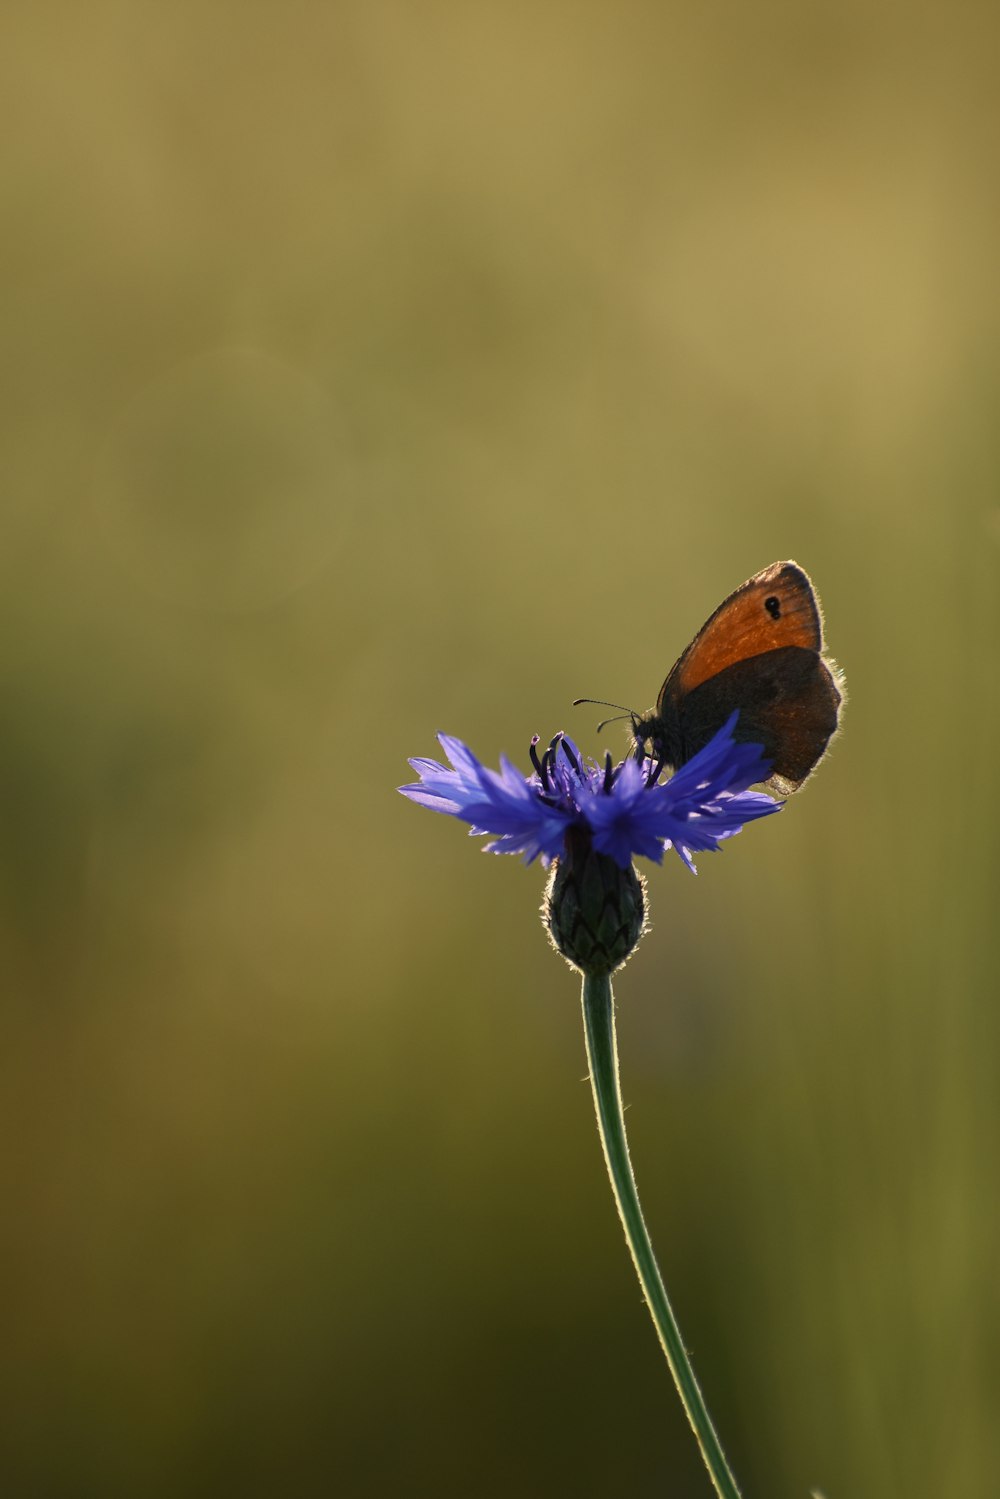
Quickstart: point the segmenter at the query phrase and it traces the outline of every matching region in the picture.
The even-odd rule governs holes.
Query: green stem
[[[620,1091],[612,989],[609,976],[584,976],[582,997],[587,1053],[599,1130],[607,1166],[627,1241],[656,1330],[681,1399],[717,1494],[723,1499],[740,1499],[739,1489],[729,1467],[692,1368],[660,1274],[643,1218],[629,1156]]]

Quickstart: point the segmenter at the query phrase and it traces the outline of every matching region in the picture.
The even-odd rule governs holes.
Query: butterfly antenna
[[[603,706],[610,706],[621,710],[621,715],[604,720],[598,724],[596,732],[600,733],[608,724],[619,721],[623,718],[628,718],[635,720],[636,716],[633,710],[627,708],[623,705],[613,703],[607,700],[600,700],[585,698],[573,699],[573,706],[588,704]]]
[[[610,706],[620,710],[625,713],[629,713],[632,711],[623,705],[606,700],[599,700],[582,697],[573,700],[572,706],[588,704],[603,706]]]
[[[634,720],[634,716],[630,711],[601,721],[596,727],[596,732],[599,734],[609,724],[620,721],[626,718]]]

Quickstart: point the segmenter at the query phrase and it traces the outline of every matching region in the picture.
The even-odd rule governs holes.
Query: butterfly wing
[[[719,606],[669,673],[656,704],[654,746],[675,766],[686,762],[711,739],[736,707],[740,711],[735,737],[740,741],[761,743],[774,768],[768,786],[783,793],[802,784],[823,754],[837,726],[842,693],[837,669],[823,659],[822,618],[818,600],[807,574],[793,562],[777,562],[748,580]]]
[[[842,696],[831,669],[817,652],[789,645],[735,663],[700,684],[680,702],[676,711],[682,764],[706,745],[735,709],[740,708],[735,737],[738,741],[762,744],[765,757],[772,761],[772,774],[767,786],[781,793],[796,789],[804,782],[825,751],[837,725]]]
[[[737,588],[713,613],[669,673],[656,704],[659,712],[667,696],[675,700],[736,662],[789,645],[819,652],[823,650],[822,619],[816,594],[806,573],[794,562],[776,562]]]

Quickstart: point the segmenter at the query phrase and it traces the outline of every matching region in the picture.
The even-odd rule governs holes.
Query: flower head
[[[662,863],[664,851],[671,846],[693,872],[693,854],[717,849],[721,841],[739,832],[746,823],[780,809],[781,803],[748,787],[766,780],[771,770],[760,745],[737,743],[732,735],[739,715],[735,711],[710,742],[669,779],[661,782],[659,765],[631,757],[614,767],[609,754],[603,765],[583,757],[569,738],[558,734],[541,756],[533,739],[530,753],[535,773],[526,777],[504,756],[497,771],[486,768],[460,740],[444,734],[438,736],[451,767],[426,758],[409,761],[421,780],[398,789],[411,800],[469,823],[473,835],[490,835],[487,852],[522,854],[527,864],[539,857],[545,865],[563,855],[570,829],[586,832],[594,850],[626,870],[637,855]]]

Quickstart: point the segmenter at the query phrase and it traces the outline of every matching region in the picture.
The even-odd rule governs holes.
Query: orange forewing
[[[734,663],[784,646],[801,646],[818,652],[822,650],[822,624],[813,589],[805,572],[792,562],[777,562],[748,580],[719,606],[672,669],[659,695],[658,707],[662,706],[666,692],[686,693]]]
[[[711,616],[668,674],[651,715],[632,718],[637,753],[642,757],[649,742],[654,758],[677,769],[707,744],[735,710],[739,713],[734,734],[738,742],[759,743],[773,770],[767,786],[783,794],[800,786],[821,758],[837,728],[843,697],[843,674],[823,653],[822,619],[819,604],[808,576],[796,563],[787,561],[772,564],[735,590]]]

